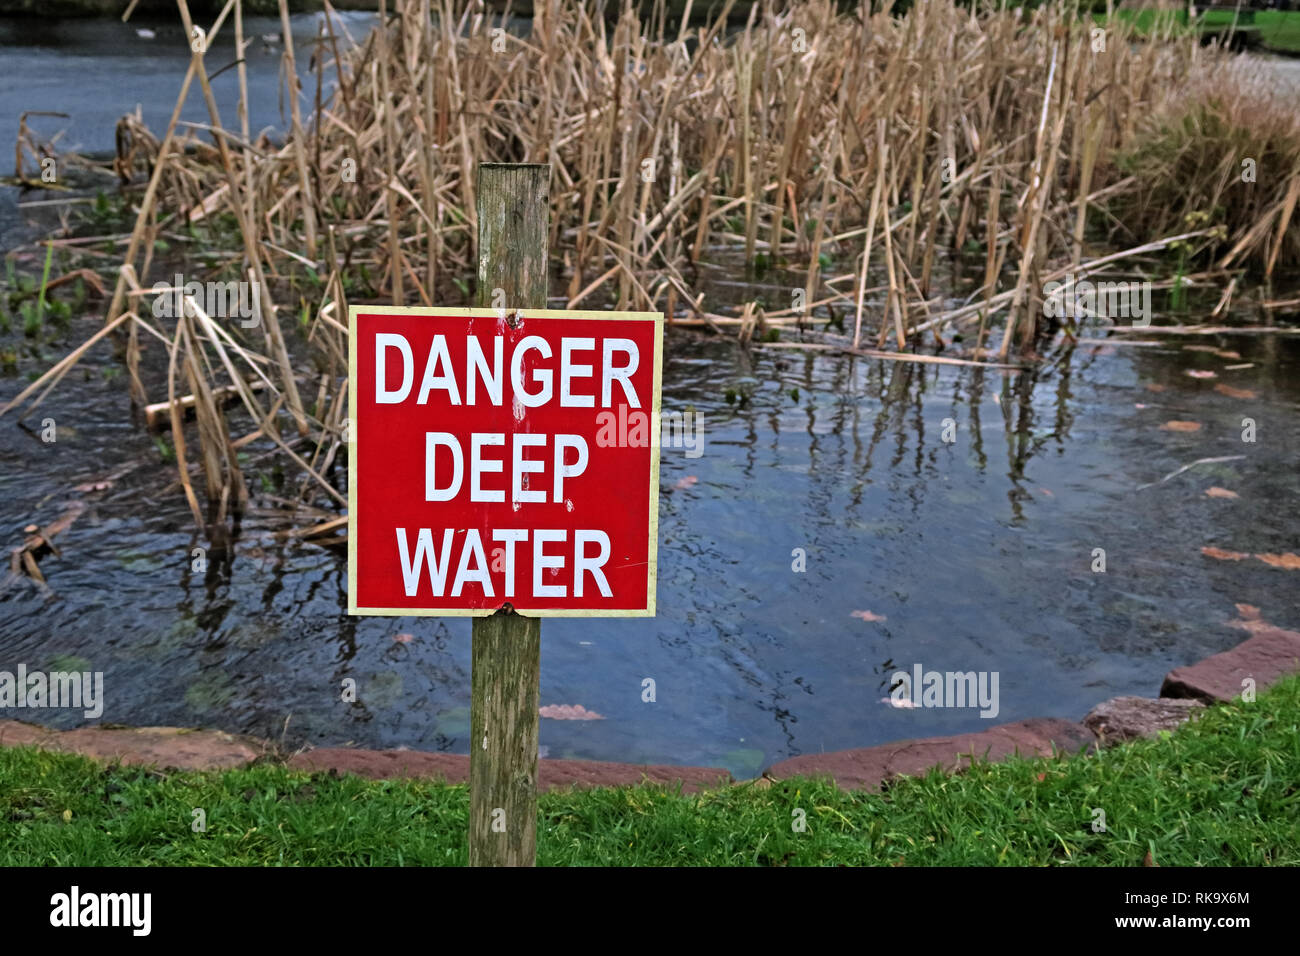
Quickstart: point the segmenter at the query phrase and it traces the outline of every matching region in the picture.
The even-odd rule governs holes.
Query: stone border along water
[[[870,747],[796,756],[773,764],[755,781],[734,781],[727,769],[544,758],[539,761],[539,789],[633,786],[644,783],[679,785],[688,793],[732,784],[770,786],[771,782],[798,776],[831,778],[840,788],[879,790],[893,776],[922,774],[937,766],[952,774],[966,768],[974,755],[995,762],[1016,754],[1029,757],[1078,752],[1176,728],[1208,704],[1247,699],[1300,669],[1300,633],[1264,622],[1255,606],[1238,604],[1239,619],[1225,623],[1253,635],[1241,644],[1191,665],[1173,669],[1164,679],[1159,698],[1117,697],[1097,705],[1080,723],[1060,718],[1032,718],[966,734],[899,741]],[[0,720],[0,747],[34,746],[45,750],[76,753],[98,761],[192,770],[235,769],[263,759],[280,759],[269,741],[220,731],[173,728],[84,727],[61,732],[18,721]],[[371,779],[425,778],[460,784],[469,781],[469,756],[410,750],[318,749],[300,751],[283,760],[289,769],[311,772],[352,773]]]

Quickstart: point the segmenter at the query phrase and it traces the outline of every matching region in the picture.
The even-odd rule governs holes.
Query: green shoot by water
[[[41,325],[46,305],[46,295],[51,267],[53,250],[52,243],[46,242],[47,249],[38,298],[36,318],[37,328]]]

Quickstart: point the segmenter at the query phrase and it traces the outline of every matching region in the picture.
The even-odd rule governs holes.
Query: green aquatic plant
[[[41,324],[45,307],[47,290],[53,254],[53,244],[46,242],[47,248],[37,303],[36,323],[38,330]]]

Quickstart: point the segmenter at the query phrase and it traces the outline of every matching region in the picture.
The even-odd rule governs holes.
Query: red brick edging
[[[1262,620],[1256,607],[1237,605],[1241,618],[1227,623],[1254,635],[1234,648],[1189,666],[1176,668],[1165,677],[1159,700],[1121,696],[1100,704],[1080,723],[1058,718],[1036,718],[994,726],[976,733],[902,741],[877,746],[792,757],[770,766],[763,777],[778,780],[796,776],[828,777],[845,789],[877,789],[893,776],[921,774],[936,766],[957,773],[976,759],[997,761],[1012,755],[1047,756],[1055,752],[1072,752],[1177,727],[1207,703],[1229,701],[1241,695],[1248,679],[1259,692],[1300,669],[1300,632],[1275,627]],[[99,761],[194,770],[218,770],[244,766],[273,754],[269,742],[210,729],[90,727],[61,732],[17,721],[0,721],[0,746],[34,746],[42,749],[78,753]],[[469,776],[469,756],[408,750],[321,748],[294,754],[285,763],[291,770],[350,773],[373,779],[424,778],[464,784]],[[539,789],[631,786],[647,782],[673,786],[680,784],[686,793],[732,784],[730,772],[720,768],[635,764],[563,759],[539,760]]]

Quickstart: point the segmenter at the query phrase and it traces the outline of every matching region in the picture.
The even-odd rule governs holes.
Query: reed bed
[[[1250,60],[1235,57],[1214,62],[1193,76],[1184,90],[1167,92],[1166,101],[1141,123],[1132,143],[1117,156],[1115,164],[1143,185],[1117,197],[1110,207],[1119,220],[1150,235],[1159,235],[1189,223],[1206,222],[1218,230],[1215,246],[1219,266],[1226,268],[1244,262],[1263,265],[1265,276],[1271,276],[1278,264],[1293,265],[1300,261],[1300,230],[1290,228],[1300,192],[1300,116],[1296,109],[1295,90],[1279,83],[1276,73]]]
[[[1027,10],[967,9],[936,0],[916,4],[905,17],[842,10],[828,0],[754,4],[744,26],[729,26],[730,0],[703,26],[670,25],[661,5],[644,17],[633,3],[612,11],[576,0],[536,0],[530,30],[520,31],[476,2],[396,0],[366,37],[349,37],[328,2],[311,50],[295,48],[282,2],[288,136],[282,144],[251,134],[243,101],[235,117],[220,115],[209,82],[216,70],[244,68],[196,51],[168,127],[160,135],[129,116],[119,126],[117,172],[123,182],[146,183],[101,335],[125,335],[131,394],[142,406],[151,400],[138,369],[140,336],[167,344],[167,397],[182,486],[199,525],[222,525],[246,505],[237,449],[250,441],[270,442],[303,473],[300,500],[344,505],[332,473],[345,439],[346,309],[350,299],[433,306],[468,301],[476,257],[475,174],[479,162],[542,162],[552,164],[550,227],[556,305],[664,310],[674,322],[734,328],[743,340],[833,309],[853,319],[840,344],[863,354],[949,344],[955,330],[972,327],[975,345],[963,361],[1007,360],[1034,347],[1044,282],[1182,242],[1230,241],[1235,263],[1296,262],[1296,243],[1284,238],[1300,186],[1300,166],[1250,207],[1251,224],[1226,238],[1209,223],[1186,224],[1190,209],[1156,201],[1150,170],[1120,165],[1155,117],[1180,109],[1177,90],[1207,90],[1225,56],[1184,34],[1139,43],[1123,22],[1110,23],[1100,50],[1092,22],[1057,4]],[[155,240],[182,225],[209,230],[211,244],[226,243],[224,274],[257,283],[263,322],[250,333],[195,306],[173,321],[159,321],[147,308]],[[748,302],[736,315],[717,312],[697,289],[697,264],[719,256],[791,276],[788,302]],[[957,297],[942,270],[963,250],[982,266],[983,283]],[[205,35],[233,31],[239,50],[246,45],[240,0],[230,0]],[[10,404],[34,407],[80,355],[80,349]],[[237,396],[255,430],[232,438],[222,397]],[[196,90],[208,105],[208,124],[180,124],[180,106]],[[197,417],[197,468],[186,446],[182,410]],[[1120,198],[1131,203],[1137,228],[1104,212]],[[1093,243],[1118,240],[1130,250],[1092,258]],[[312,68],[300,89],[294,63],[306,57]],[[187,33],[194,27],[185,0],[177,1]],[[1223,202],[1226,182],[1204,199]],[[206,510],[191,475],[200,474]]]

